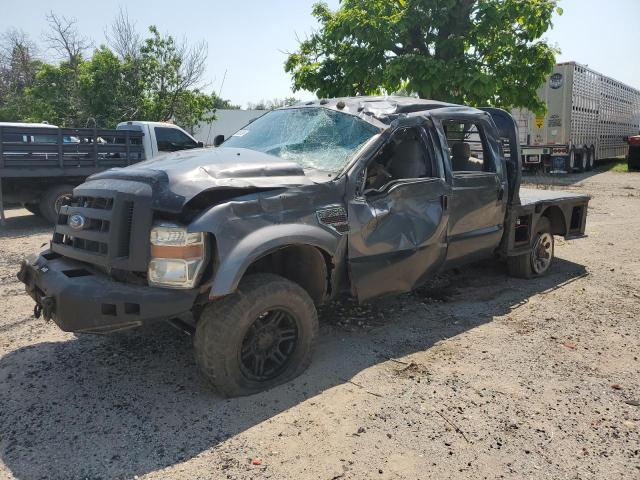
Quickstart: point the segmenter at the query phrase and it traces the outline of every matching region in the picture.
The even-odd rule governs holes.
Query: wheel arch
[[[554,235],[559,235],[564,236],[567,232],[567,228],[565,216],[561,208],[557,206],[553,205],[546,208],[543,212],[540,218],[547,218],[551,225],[551,230]]]
[[[297,283],[309,294],[316,304],[322,303],[331,288],[331,272],[334,267],[334,252],[336,251],[338,239],[324,229],[307,225],[295,225],[295,229],[287,228],[289,226],[271,226],[255,231],[240,242],[217,266],[208,298],[213,299],[233,293],[244,276],[253,273],[275,273]]]
[[[252,262],[245,270],[240,279],[247,275],[254,273],[275,273],[301,286],[309,295],[317,306],[323,303],[330,288],[329,277],[332,266],[331,259],[328,253],[315,246],[307,244],[289,244],[267,252]]]

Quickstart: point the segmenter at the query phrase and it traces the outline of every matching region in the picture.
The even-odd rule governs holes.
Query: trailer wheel
[[[39,207],[42,216],[51,223],[57,223],[58,212],[60,208],[67,200],[71,198],[74,186],[64,184],[62,185],[56,185],[45,191],[40,200]]]
[[[538,222],[535,229],[535,236],[531,252],[522,255],[509,257],[507,261],[510,275],[521,278],[531,278],[545,275],[548,271],[553,261],[554,255],[554,239],[549,219],[545,217],[541,217]]]
[[[311,298],[303,288],[288,279],[272,274],[252,274],[242,280],[236,292],[206,306],[197,323],[194,341],[196,362],[202,374],[224,396],[242,396],[259,392],[291,380],[303,372],[310,363],[318,332],[317,312]]]
[[[572,148],[569,153],[565,160],[565,170],[569,173],[573,173],[576,167],[576,155],[575,150],[576,149]]]
[[[588,171],[592,171],[594,167],[595,163],[595,151],[593,147],[589,147],[591,148],[586,149],[584,155],[586,157],[585,166],[585,170]]]
[[[577,167],[577,171],[580,173],[587,171],[587,150],[588,149],[585,148],[581,149],[578,155]]]

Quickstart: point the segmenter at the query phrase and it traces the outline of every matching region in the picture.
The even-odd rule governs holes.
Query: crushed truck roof
[[[462,111],[472,114],[484,114],[486,113],[475,108],[441,101],[402,96],[356,96],[354,97],[342,97],[327,99],[321,99],[303,102],[284,108],[322,107],[358,116],[362,118],[374,118],[386,126],[403,114],[405,115],[447,108],[455,108],[458,112]]]

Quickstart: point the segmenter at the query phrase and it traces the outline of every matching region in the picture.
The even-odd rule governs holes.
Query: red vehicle
[[[631,136],[627,138],[627,142],[629,145],[629,149],[627,157],[628,167],[629,170],[640,170],[640,134],[635,136]]]

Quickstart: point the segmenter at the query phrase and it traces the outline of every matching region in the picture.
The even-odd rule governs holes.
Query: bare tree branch
[[[208,55],[208,45],[204,40],[192,46],[188,46],[187,40],[183,39],[182,43],[176,46],[176,54],[179,60],[177,70],[177,78],[178,82],[172,95],[169,110],[171,116],[173,116],[180,96],[184,91],[194,88],[202,87],[202,81],[206,68],[206,63]]]
[[[140,53],[140,47],[142,43],[142,39],[136,28],[136,23],[129,18],[127,10],[121,6],[117,15],[110,26],[105,29],[105,36],[109,45],[123,61],[127,57],[135,59],[139,57]]]
[[[16,92],[21,91],[26,87],[31,86],[35,80],[36,68],[35,64],[37,48],[34,42],[28,36],[25,32],[12,28],[1,34],[0,35],[0,104],[5,96],[10,92]]]
[[[201,41],[190,47],[185,38],[180,46],[177,47],[177,53],[181,59],[179,71],[179,75],[182,79],[181,85],[183,89],[195,87],[203,88],[202,79],[206,70],[206,64],[208,56],[208,45],[205,41]]]
[[[59,16],[52,11],[45,16],[49,26],[49,32],[44,34],[44,38],[49,47],[56,52],[63,58],[68,58],[69,63],[73,68],[77,67],[82,54],[93,45],[92,41],[87,37],[80,34],[77,27],[77,19]]]
[[[17,51],[26,52],[32,59],[37,57],[37,46],[28,36],[24,31],[15,28],[11,28],[0,35],[0,64],[9,63]]]

